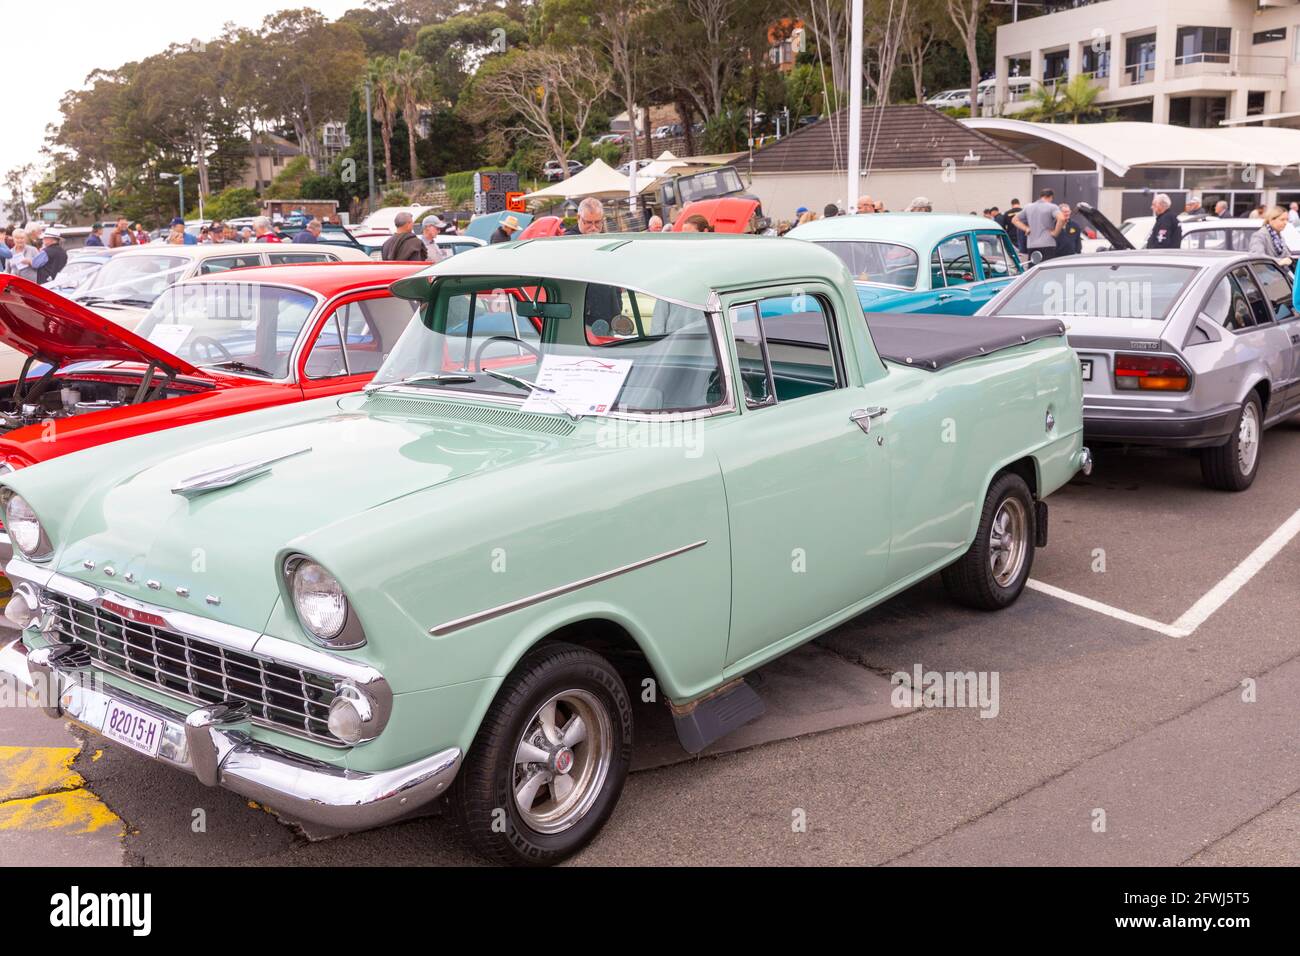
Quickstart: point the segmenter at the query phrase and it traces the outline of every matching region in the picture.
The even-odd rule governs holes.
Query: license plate
[[[105,736],[129,746],[136,750],[151,756],[157,756],[163,732],[164,722],[134,707],[115,700],[109,700],[101,730]]]
[[[1081,360],[1080,363],[1081,373],[1083,381],[1092,381],[1093,363],[1091,360]]]

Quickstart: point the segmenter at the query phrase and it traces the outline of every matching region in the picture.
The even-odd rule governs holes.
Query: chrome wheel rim
[[[1028,518],[1026,508],[1018,498],[1010,497],[1004,500],[995,513],[989,533],[990,559],[990,568],[995,581],[1001,587],[1008,587],[1017,577],[1023,568],[1028,546]]]
[[[1249,401],[1244,407],[1238,431],[1237,454],[1238,466],[1242,475],[1250,475],[1254,469],[1258,455],[1260,435],[1258,417],[1254,403]]]
[[[579,689],[569,689],[554,695],[539,708],[528,722],[516,748],[512,786],[516,809],[528,827],[540,833],[557,833],[572,827],[589,811],[602,790],[612,762],[613,750],[612,721],[604,704],[592,693]]]

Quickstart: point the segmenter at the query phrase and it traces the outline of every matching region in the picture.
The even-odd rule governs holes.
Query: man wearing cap
[[[423,220],[421,238],[424,244],[428,261],[435,263],[446,257],[446,253],[437,245],[437,239],[445,225],[444,221],[437,215],[430,215]]]
[[[490,237],[489,244],[496,244],[511,241],[513,233],[519,230],[519,222],[516,216],[512,215],[507,215],[500,222],[498,227]]]
[[[427,260],[424,242],[413,232],[413,216],[408,212],[399,212],[394,219],[395,233],[382,245],[381,256],[385,261],[413,261],[418,262]]]
[[[182,244],[189,245],[197,244],[197,238],[184,229],[185,222],[182,217],[178,216],[172,218],[169,225],[173,227],[178,225],[182,227]]]
[[[61,244],[62,235],[60,230],[56,228],[51,228],[44,231],[42,249],[33,260],[32,265],[37,271],[37,282],[43,285],[53,280],[66,265],[68,260],[67,252],[63,248]]]
[[[102,236],[102,226],[99,222],[91,225],[91,230],[84,243],[85,247],[103,247],[104,243]]]

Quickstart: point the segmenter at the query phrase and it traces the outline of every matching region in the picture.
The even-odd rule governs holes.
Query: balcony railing
[[[1282,56],[1234,55],[1219,53],[1198,53],[1174,58],[1169,65],[1169,76],[1174,79],[1197,76],[1245,76],[1278,77],[1286,76],[1287,58]]]

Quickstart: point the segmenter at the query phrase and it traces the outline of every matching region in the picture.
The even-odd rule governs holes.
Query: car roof
[[[406,262],[384,262],[370,260],[342,263],[304,263],[289,265],[257,266],[190,278],[186,283],[231,281],[296,286],[327,296],[354,289],[386,284],[417,273],[428,266],[424,263]]]
[[[303,243],[281,242],[279,243],[205,243],[186,245],[175,245],[163,243],[151,243],[141,246],[134,246],[118,249],[115,254],[126,257],[153,255],[164,255],[195,259],[235,255],[251,246],[260,253],[264,248],[276,252],[321,252],[320,243]],[[330,251],[337,251],[340,246],[330,246]]]
[[[395,294],[423,299],[429,280],[444,276],[491,276],[571,280],[633,289],[703,308],[715,290],[824,277],[833,282],[851,279],[839,257],[811,242],[751,235],[641,232],[537,238],[485,246],[431,266],[415,278],[394,286]]]
[[[1219,265],[1228,260],[1248,260],[1268,258],[1243,251],[1199,249],[1140,249],[1136,250],[1107,250],[1087,254],[1085,262],[1080,262],[1076,256],[1048,260],[1038,264],[1037,268],[1077,268],[1097,262],[1112,265],[1118,263],[1147,265],[1156,264],[1197,265],[1205,267]]]
[[[1002,230],[995,221],[978,216],[955,214],[918,213],[886,213],[876,214],[841,215],[817,220],[798,226],[788,234],[792,238],[811,240],[865,240],[890,241],[916,246],[930,246],[956,232],[975,230]]]

